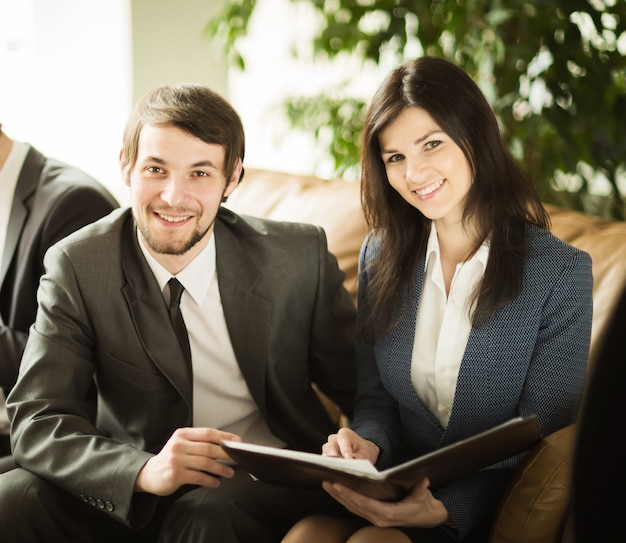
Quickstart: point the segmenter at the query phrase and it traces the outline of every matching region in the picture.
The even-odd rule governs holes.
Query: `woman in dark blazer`
[[[592,278],[590,257],[548,233],[549,219],[531,182],[525,177],[503,143],[493,111],[475,83],[464,71],[444,60],[425,56],[392,71],[373,98],[365,121],[362,151],[362,203],[371,231],[362,248],[360,263],[357,352],[358,385],[353,424],[328,438],[323,454],[367,458],[381,469],[432,451],[519,416],[537,415],[544,436],[575,421],[583,387],[589,346],[592,309]],[[327,490],[345,509],[334,516],[311,516],[292,528],[285,541],[367,542],[485,540],[489,522],[516,466],[524,455],[515,456],[435,491],[424,479],[402,502],[388,503],[373,500],[339,485],[327,485]]]

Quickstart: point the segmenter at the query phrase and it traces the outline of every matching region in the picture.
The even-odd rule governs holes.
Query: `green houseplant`
[[[626,3],[622,0],[565,0],[528,2],[523,0],[430,0],[290,0],[310,3],[324,23],[312,42],[313,53],[332,59],[342,55],[357,55],[365,66],[379,63],[383,52],[394,55],[400,63],[408,54],[408,44],[418,41],[424,54],[442,56],[460,65],[475,77],[489,98],[500,122],[505,140],[529,176],[536,181],[544,201],[583,210],[593,214],[625,219],[626,169]],[[288,98],[284,107],[292,126],[318,136],[331,129],[328,148],[338,176],[358,165],[360,126],[366,104],[357,98],[338,99],[322,93],[316,96]],[[226,3],[221,13],[207,24],[206,33],[224,46],[235,66],[245,70],[245,61],[236,44],[246,33],[258,0],[239,0]],[[364,23],[374,18],[379,22],[373,26]]]

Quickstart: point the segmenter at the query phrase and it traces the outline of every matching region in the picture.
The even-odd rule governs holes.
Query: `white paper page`
[[[338,457],[330,457],[317,454],[265,446],[228,440],[224,440],[223,443],[232,448],[270,455],[276,457],[287,458],[304,461],[314,464],[330,467],[337,468],[343,471],[375,477],[380,476],[380,472],[367,460],[361,459],[349,459]]]

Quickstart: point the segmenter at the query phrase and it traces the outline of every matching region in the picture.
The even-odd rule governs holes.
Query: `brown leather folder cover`
[[[287,458],[274,455],[272,447],[255,447],[255,451],[242,449],[232,442],[222,443],[223,447],[233,459],[255,477],[268,484],[305,488],[317,488],[325,481],[343,484],[373,498],[382,500],[395,501],[405,496],[422,477],[429,477],[431,489],[437,489],[483,468],[527,450],[542,438],[537,419],[535,415],[524,418],[516,418],[486,431],[380,472],[376,476],[356,474],[334,467],[308,462],[305,457],[320,457],[311,453],[300,454],[300,458]]]

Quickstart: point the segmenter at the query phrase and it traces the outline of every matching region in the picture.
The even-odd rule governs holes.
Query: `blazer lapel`
[[[511,321],[503,320],[500,315],[495,315],[489,325],[471,329],[460,366],[451,417],[445,435],[445,443],[450,443],[468,435],[472,435],[501,422],[499,409],[494,408],[498,403],[497,390],[501,389],[501,383],[512,377],[510,373],[506,373],[496,361],[502,357],[502,348],[499,331],[512,327]]]
[[[28,200],[35,192],[39,182],[45,159],[37,150],[31,147],[27,154],[16,185],[10,216],[2,259],[2,266],[0,270],[0,284],[3,283],[17,248],[25,224],[29,216]]]
[[[435,417],[418,397],[412,384],[411,369],[417,312],[423,288],[424,278],[424,258],[420,258],[417,263],[412,285],[410,297],[406,310],[394,317],[403,316],[399,322],[381,342],[380,353],[386,353],[387,374],[393,376],[393,381],[390,385],[395,389],[398,400],[405,406],[419,413],[421,420],[428,424],[428,433],[432,436],[442,436],[442,429],[438,421]]]
[[[158,284],[139,247],[133,219],[130,212],[121,233],[122,265],[126,283],[122,288],[138,335],[147,354],[184,399],[191,412],[192,406],[192,378],[191,371],[169,318],[169,314]]]
[[[220,220],[215,220],[216,262],[220,292],[224,314],[235,355],[246,383],[261,412],[266,414],[266,374],[271,301],[257,294],[254,290],[263,274],[248,255],[239,236]]]

